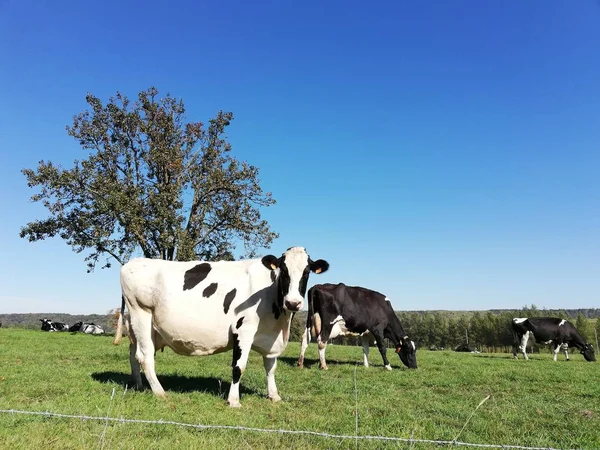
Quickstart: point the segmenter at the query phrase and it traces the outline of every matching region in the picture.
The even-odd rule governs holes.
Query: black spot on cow
[[[233,333],[233,342],[232,363],[232,367],[236,366],[237,365],[237,361],[241,358],[241,346],[240,348],[239,338],[237,333]]]
[[[236,325],[236,329],[239,329],[241,326],[243,322],[244,318],[245,317],[241,317],[237,322]]]
[[[183,290],[189,290],[193,288],[205,279],[211,270],[211,265],[208,263],[201,263],[186,271],[184,275],[184,279]]]
[[[209,297],[213,295],[216,291],[218,287],[218,283],[212,283],[207,287],[205,288],[203,292],[203,296],[208,298]]]
[[[237,383],[240,381],[241,377],[241,371],[240,367],[236,366],[232,368],[232,379],[233,383]]]
[[[275,319],[278,319],[280,317],[281,313],[281,308],[276,304],[278,303],[273,302],[272,307],[272,311],[275,317]]]
[[[240,381],[241,375],[241,369],[237,365],[242,353],[239,340],[238,334],[234,332],[233,337],[233,350],[232,359],[233,379],[234,384]]]
[[[225,315],[226,314],[227,314],[229,310],[231,304],[236,295],[236,290],[235,288],[228,293],[227,293],[224,299],[223,306]]]

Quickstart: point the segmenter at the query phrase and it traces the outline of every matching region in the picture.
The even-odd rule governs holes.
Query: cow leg
[[[131,329],[129,329],[129,338],[130,342],[129,349],[129,356],[132,375],[133,380],[135,384],[135,389],[139,390],[143,390],[143,384],[141,376],[141,366],[139,362],[136,358],[137,342]]]
[[[232,383],[229,391],[228,400],[229,406],[234,407],[241,407],[239,399],[239,388],[241,378],[245,370],[256,331],[256,328],[243,328],[237,331],[239,332],[233,334],[233,348],[232,371]]]
[[[385,369],[389,370],[389,371],[393,370],[386,355],[387,350],[384,343],[384,334],[379,331],[371,331],[374,336],[379,350],[382,357]]]
[[[298,367],[303,368],[303,367],[305,352],[309,344],[310,340],[310,329],[306,328],[304,333],[302,337],[301,346],[301,350],[299,358],[297,363]]]
[[[323,370],[328,370],[327,363],[326,365],[325,353],[327,345],[327,340],[323,341],[320,335],[317,339],[319,355],[319,368]]]
[[[562,344],[558,343],[557,343],[553,353],[554,353],[553,358],[554,361],[557,361],[557,356],[560,351]]]
[[[369,336],[367,335],[362,335],[361,337],[363,349],[363,357],[364,361],[363,362],[365,367],[369,367],[368,357],[369,353]]]
[[[267,389],[267,395],[272,401],[276,402],[281,401],[281,397],[279,396],[275,381],[275,371],[277,364],[277,358],[270,358],[263,355],[263,362],[265,369],[266,373]]]
[[[143,384],[141,374],[141,367],[138,361],[135,356],[137,348],[137,342],[129,320],[126,324],[130,344],[129,347],[129,356],[131,371],[132,378],[135,385],[135,389],[139,390],[143,390]]]
[[[564,351],[565,357],[568,362],[569,360],[568,347],[565,347],[563,351]]]
[[[521,341],[520,349],[523,354],[524,358],[527,360],[529,359],[526,353],[526,347],[529,337],[529,332],[527,332],[522,336]]]
[[[137,308],[135,315],[131,313],[131,324],[137,343],[135,357],[143,369],[147,379],[154,394],[158,396],[164,397],[165,393],[156,375],[155,370],[154,358],[155,352],[155,347],[152,334],[152,314]],[[132,364],[132,373],[134,368]]]

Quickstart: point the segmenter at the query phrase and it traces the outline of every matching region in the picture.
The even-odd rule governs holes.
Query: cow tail
[[[308,311],[307,318],[305,334],[306,333],[307,344],[310,343],[311,337],[312,317],[314,312],[313,301],[313,288],[311,288],[308,292]]]
[[[123,295],[122,296],[122,300],[121,307],[120,311],[117,312],[118,316],[117,321],[117,326],[115,334],[115,337],[113,341],[113,345],[119,345],[121,341],[123,332],[123,327],[125,308],[125,299]]]

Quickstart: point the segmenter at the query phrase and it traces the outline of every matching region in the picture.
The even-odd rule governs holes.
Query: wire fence
[[[531,450],[562,450],[554,447],[535,447],[506,444],[488,444],[463,442],[458,439],[475,413],[491,396],[484,398],[475,408],[457,435],[453,440],[442,440],[409,438],[386,436],[359,435],[359,420],[358,393],[356,377],[356,365],[354,372],[355,422],[355,435],[345,435],[305,430],[277,429],[262,428],[232,425],[220,425],[198,424],[164,420],[134,419],[111,417],[110,413],[113,400],[115,396],[115,388],[113,388],[106,416],[95,416],[66,414],[47,411],[33,411],[10,409],[0,409],[1,414],[40,416],[47,418],[74,419],[104,422],[104,428],[99,441],[100,447],[104,449],[106,431],[109,423],[134,424],[146,424],[166,426],[173,426],[203,430],[222,430],[277,434],[312,436],[337,440],[355,440],[355,449],[358,449],[359,441],[370,441],[393,442],[409,444],[430,444],[438,446],[456,446],[478,448],[485,448]]]
[[[245,431],[261,433],[301,435],[315,436],[329,439],[344,440],[355,440],[388,441],[415,444],[433,444],[441,446],[457,446],[483,448],[536,450],[561,450],[550,447],[532,447],[516,445],[470,443],[452,440],[444,440],[422,439],[382,436],[360,435],[343,435],[305,430],[271,429],[241,426],[196,424],[172,421],[158,420],[130,419],[125,418],[79,415],[66,414],[50,412],[14,410],[0,410],[0,413],[41,416],[51,418],[73,419],[98,421],[107,423],[112,422],[131,424],[148,424],[168,426],[174,426],[205,430],[209,429]]]

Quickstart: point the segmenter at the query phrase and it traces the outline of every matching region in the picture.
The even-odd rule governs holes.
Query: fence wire
[[[561,450],[556,448],[546,447],[532,447],[516,445],[488,444],[469,443],[452,440],[436,440],[381,436],[359,435],[342,435],[304,430],[270,429],[251,427],[227,425],[212,425],[185,423],[173,421],[134,419],[66,414],[50,412],[17,410],[11,409],[9,410],[0,410],[0,413],[39,416],[50,418],[57,418],[87,420],[134,424],[166,425],[205,430],[215,429],[218,430],[228,430],[245,431],[261,433],[282,434],[315,436],[328,439],[347,440],[362,440],[396,442],[415,444],[432,444],[442,446],[457,446],[481,448],[516,449],[523,450]]]

